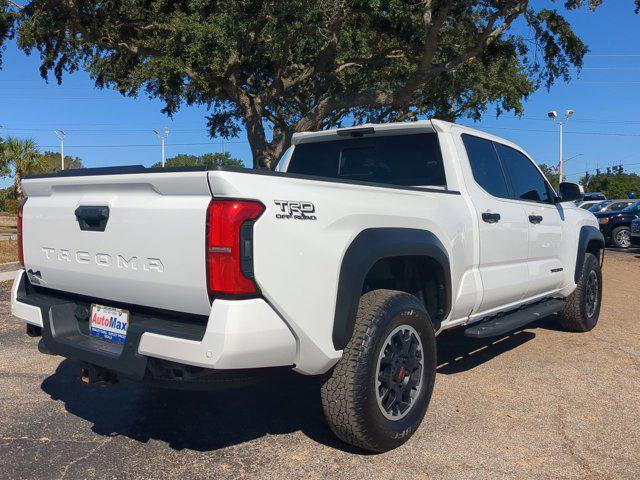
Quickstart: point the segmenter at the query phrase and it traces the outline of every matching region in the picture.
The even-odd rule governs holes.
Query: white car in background
[[[579,201],[575,202],[575,205],[580,208],[587,210],[591,208],[593,206],[598,204],[602,202],[604,200],[589,200],[587,201]]]

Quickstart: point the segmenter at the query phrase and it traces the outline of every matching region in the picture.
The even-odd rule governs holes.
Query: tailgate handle
[[[75,215],[81,230],[86,231],[99,231],[101,232],[105,230],[109,216],[109,206],[80,206],[75,211]]]

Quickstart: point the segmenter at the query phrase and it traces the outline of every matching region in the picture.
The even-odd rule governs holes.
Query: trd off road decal
[[[274,202],[280,210],[276,215],[277,219],[313,220],[317,220],[317,217],[314,215],[315,211],[315,207],[312,202],[300,201],[295,201],[275,200]]]

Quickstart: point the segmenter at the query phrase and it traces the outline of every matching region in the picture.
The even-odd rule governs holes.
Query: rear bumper
[[[88,334],[88,315],[84,318],[86,311],[93,299],[80,298],[57,292],[35,290],[29,283],[24,271],[20,271],[14,282],[11,298],[12,314],[29,324],[42,327],[43,345],[50,353],[91,363],[137,380],[145,378],[149,358],[156,358],[180,364],[209,369],[248,369],[294,365],[297,342],[288,327],[263,299],[255,299],[228,301],[214,300],[209,318],[131,308],[126,341],[124,345],[98,339]]]

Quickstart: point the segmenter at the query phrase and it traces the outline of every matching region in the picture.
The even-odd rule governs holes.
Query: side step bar
[[[531,305],[507,314],[497,317],[492,317],[474,324],[464,330],[464,336],[474,338],[485,338],[498,336],[510,332],[541,318],[551,315],[560,311],[564,308],[565,300],[551,299],[535,304]]]

